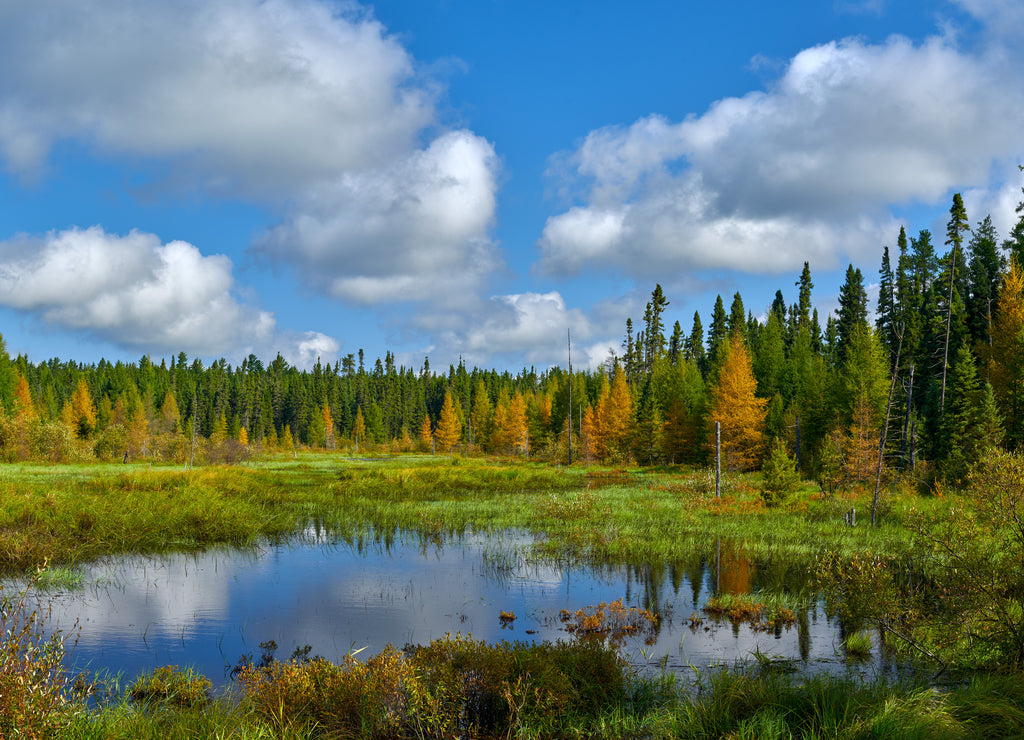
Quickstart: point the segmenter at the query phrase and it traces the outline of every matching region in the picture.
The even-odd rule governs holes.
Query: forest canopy
[[[846,480],[868,480],[883,430],[885,466],[897,469],[932,460],[946,478],[957,482],[986,451],[997,446],[1016,451],[1024,439],[1024,202],[1016,209],[1021,219],[1001,243],[988,216],[971,226],[960,194],[955,194],[942,247],[926,228],[911,236],[901,226],[893,247],[881,248],[878,304],[870,310],[863,273],[850,265],[839,295],[839,309],[822,319],[813,305],[811,266],[807,262],[796,279],[797,299],[790,304],[780,289],[764,315],[756,318],[736,292],[728,308],[719,295],[705,323],[697,311],[688,332],[677,322],[668,330],[664,318],[669,299],[656,284],[639,323],[627,318],[621,349],[596,370],[529,369],[514,373],[452,365],[444,372],[396,365],[391,352],[367,365],[362,351],[301,371],[278,355],[267,364],[252,354],[235,368],[222,359],[206,366],[182,353],[175,358],[87,365],[54,359],[34,364],[25,356],[10,358],[0,338],[0,452],[6,460],[139,459],[231,461],[257,450],[343,447],[530,456],[538,459],[650,464],[702,464],[713,450],[715,421],[720,423],[725,464],[737,469],[757,469],[774,441],[781,441],[808,475],[839,465]]]

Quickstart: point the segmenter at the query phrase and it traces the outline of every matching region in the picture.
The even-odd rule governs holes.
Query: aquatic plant
[[[194,673],[191,669],[179,670],[175,664],[156,668],[152,673],[138,677],[128,691],[128,697],[132,702],[142,704],[167,704],[181,707],[200,708],[210,704],[212,685],[208,678]]]
[[[47,629],[49,611],[31,607],[28,590],[12,596],[0,587],[0,737],[49,737],[66,724],[71,716],[84,708],[74,702],[75,681],[68,672],[64,662],[65,655],[74,645],[77,639],[74,632],[67,634]],[[88,691],[87,685],[80,681],[78,686],[81,691]]]
[[[610,603],[602,602],[595,606],[582,608],[573,613],[566,610],[561,611],[559,617],[564,624],[567,632],[581,639],[594,639],[605,641],[612,645],[620,645],[627,636],[639,635],[652,642],[656,635],[660,620],[657,614],[642,608],[625,606],[621,598]]]

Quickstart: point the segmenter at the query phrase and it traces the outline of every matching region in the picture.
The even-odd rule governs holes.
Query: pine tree
[[[990,215],[976,225],[969,246],[970,261],[968,269],[969,281],[969,289],[966,298],[967,323],[972,346],[983,345],[991,345],[993,313],[1002,269],[1002,261],[999,254],[995,230]]]
[[[978,378],[973,354],[962,344],[957,353],[950,375],[949,400],[948,409],[942,420],[942,470],[947,480],[958,484],[964,481],[972,465],[980,461],[985,453],[989,452],[993,441],[997,443],[1000,436],[998,413],[994,411],[994,400],[988,385],[983,389]]]
[[[1016,224],[1011,228],[1009,236],[1002,244],[1003,249],[1008,253],[1009,259],[1016,259],[1018,266],[1024,266],[1024,199],[1017,205],[1015,212],[1021,216]],[[1019,169],[1024,173],[1024,165],[1019,165]],[[1024,194],[1024,188],[1022,188],[1022,194]]]
[[[767,400],[756,397],[757,382],[753,374],[751,363],[742,339],[739,335],[733,335],[721,369],[717,383],[713,390],[710,417],[710,421],[720,421],[723,459],[732,470],[749,470],[757,466],[761,459]],[[714,449],[714,438],[708,441],[713,455]]]
[[[707,372],[704,345],[704,337],[703,328],[699,312],[695,310],[691,331],[686,340],[685,347],[685,352],[687,357],[695,362],[703,374]]]
[[[840,287],[839,302],[840,306],[837,312],[836,337],[837,341],[836,352],[836,360],[840,365],[844,362],[847,350],[853,333],[859,328],[867,325],[867,298],[862,275],[860,270],[854,268],[851,263],[847,269],[845,283]]]
[[[947,269],[949,274],[948,279],[948,289],[946,311],[946,320],[943,347],[942,372],[940,404],[940,412],[945,408],[947,373],[953,314],[955,303],[955,290],[958,282],[957,278],[959,266],[959,254],[964,234],[970,229],[965,209],[960,192],[953,195],[953,203],[950,210],[950,220],[947,227],[947,239],[946,244],[950,246]]]
[[[728,332],[730,337],[738,335],[742,338],[745,336],[747,325],[747,318],[740,292],[736,292],[733,297],[728,322]]]
[[[717,295],[714,307],[711,324],[708,333],[707,368],[705,372],[706,377],[712,378],[716,375],[727,352],[729,335],[728,326],[728,316],[725,311],[723,302],[720,295]]]
[[[798,312],[797,317],[799,326],[805,326],[809,324],[811,307],[811,292],[814,286],[812,281],[809,267],[809,263],[805,261],[800,277],[797,283],[799,289],[798,300]]]

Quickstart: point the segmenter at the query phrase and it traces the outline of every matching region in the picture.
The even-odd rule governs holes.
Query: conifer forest
[[[876,279],[849,266],[836,311],[823,315],[816,307],[811,264],[766,307],[745,305],[741,294],[719,298],[706,314],[667,326],[670,297],[656,284],[642,317],[626,319],[621,347],[599,369],[525,368],[515,374],[474,367],[396,366],[392,353],[370,360],[361,351],[300,371],[281,358],[249,357],[235,367],[222,359],[207,365],[186,356],[84,365],[69,358],[37,361],[0,350],[0,450],[6,460],[150,459],[183,462],[238,460],[259,451],[298,448],[482,453],[564,462],[573,460],[650,465],[706,462],[713,453],[715,422],[720,423],[723,463],[734,470],[759,469],[773,440],[781,440],[803,474],[834,482],[874,479],[881,439],[884,468],[897,471],[927,460],[943,479],[956,482],[994,445],[1016,451],[1024,441],[1024,205],[1012,233],[1000,238],[988,216],[971,221],[959,193],[953,197],[944,234],[899,229],[892,244],[880,247],[877,304],[869,305],[867,285]]]

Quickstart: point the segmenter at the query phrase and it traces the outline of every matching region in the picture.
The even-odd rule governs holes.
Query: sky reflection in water
[[[395,538],[388,547],[379,542],[263,546],[251,552],[229,551],[127,558],[86,567],[84,591],[44,596],[53,602],[51,622],[67,630],[77,621],[81,628],[74,663],[131,677],[160,665],[191,665],[218,684],[226,683],[228,670],[244,653],[260,657],[259,643],[273,639],[279,646],[277,658],[286,659],[295,648],[311,644],[313,654],[335,660],[348,651],[364,648],[363,658],[378,653],[388,644],[424,643],[457,631],[486,641],[571,639],[557,614],[622,598],[626,605],[649,608],[663,616],[656,642],[646,646],[641,638],[628,640],[622,649],[636,664],[661,665],[680,671],[751,659],[755,649],[766,655],[799,660],[807,670],[845,670],[838,630],[818,608],[812,608],[799,625],[774,634],[707,620],[694,630],[687,623],[716,589],[737,592],[751,589],[757,570],[749,561],[723,559],[722,570],[716,573],[713,562],[672,569],[572,568],[526,559],[530,538],[506,533],[500,536],[469,535],[442,545],[424,544],[412,535]],[[514,612],[518,618],[507,628],[499,620],[500,611]]]

